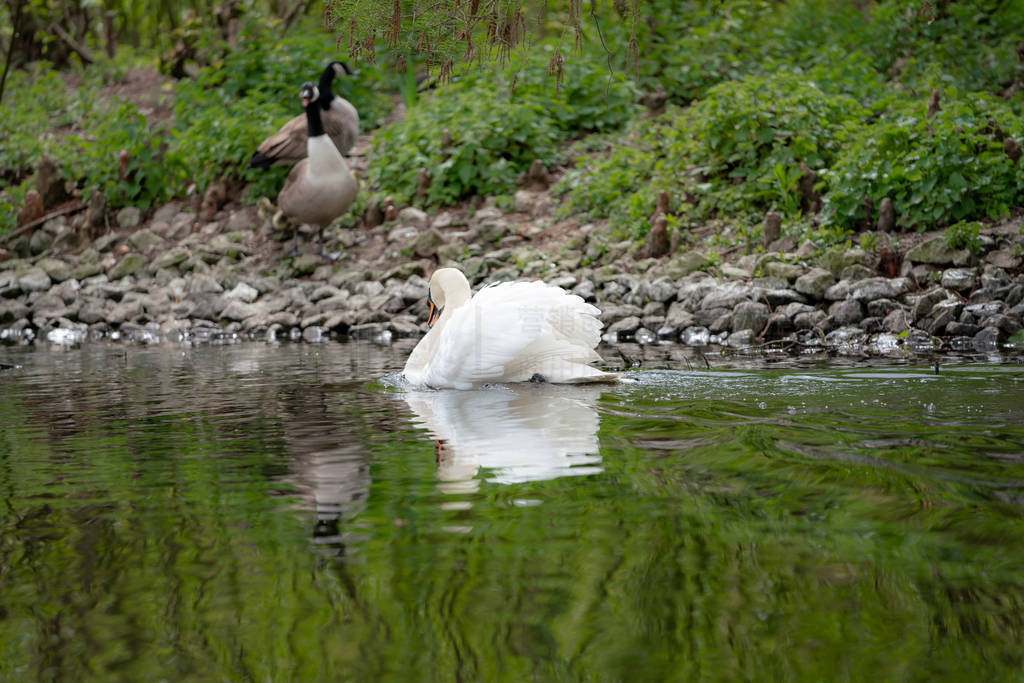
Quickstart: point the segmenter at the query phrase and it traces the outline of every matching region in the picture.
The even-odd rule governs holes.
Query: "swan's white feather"
[[[606,380],[614,377],[589,366],[590,362],[601,359],[593,349],[599,343],[601,323],[596,317],[598,309],[562,289],[538,281],[526,283],[503,283],[485,288],[453,312],[441,330],[432,330],[414,351],[406,365],[405,374],[411,382],[439,388],[466,388],[486,382],[509,382],[526,381],[538,375],[551,382],[572,382]]]

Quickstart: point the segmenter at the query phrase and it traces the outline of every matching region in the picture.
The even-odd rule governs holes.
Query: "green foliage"
[[[76,179],[86,188],[97,188],[105,195],[109,206],[119,207],[131,204],[143,208],[171,197],[185,174],[179,159],[161,152],[161,136],[154,136],[145,118],[134,105],[115,98],[108,103],[87,102],[83,125],[89,134],[68,136],[62,145],[53,150],[58,161],[67,174]],[[122,152],[126,160],[125,174],[120,173],[119,156]]]
[[[620,73],[612,73],[607,70],[607,65],[594,58],[576,58],[564,65],[564,81],[557,88],[552,76],[547,70],[553,49],[549,47],[540,47],[522,67],[506,72],[506,79],[510,76],[515,80],[511,98],[515,101],[535,104],[544,108],[547,116],[551,117],[559,129],[571,135],[618,130],[638,113],[633,104],[636,97],[635,87]],[[476,82],[481,87],[488,87],[490,83],[482,79]]]
[[[578,160],[578,167],[564,178],[560,191],[569,193],[569,209],[610,216],[613,224],[626,224],[643,233],[659,192],[666,191],[696,215],[705,218],[724,213],[741,214],[776,208],[792,215],[799,214],[800,202],[798,187],[802,162],[812,169],[828,165],[839,151],[846,125],[866,114],[856,102],[844,95],[830,95],[797,75],[784,73],[769,77],[753,76],[711,88],[706,97],[685,110],[671,110],[657,122],[635,127],[629,146],[614,148],[608,156]]]
[[[889,103],[890,109],[872,124],[858,128],[825,177],[831,188],[825,198],[826,217],[830,221],[852,228],[865,220],[874,221],[878,215],[866,216],[863,198],[870,195],[877,210],[883,198],[891,198],[898,221],[904,226],[923,230],[957,221],[983,217],[996,218],[1024,202],[1024,167],[1012,161],[1003,151],[1003,136],[1024,129],[1024,120],[1005,103],[981,94],[962,95],[951,88],[943,92],[941,110],[928,119],[925,102]]]
[[[610,78],[598,62],[578,62],[570,68],[577,79],[563,90],[556,90],[553,78],[545,75],[544,61],[535,59],[518,69],[500,73],[472,76],[438,89],[434,95],[425,95],[407,112],[406,119],[376,136],[369,176],[378,189],[403,203],[414,200],[418,185],[419,169],[424,169],[429,180],[425,200],[430,205],[450,205],[468,196],[509,194],[513,189],[516,174],[525,171],[536,158],[548,166],[557,159],[559,139],[590,130],[602,131],[620,127],[632,114],[632,89],[622,78]]]
[[[960,221],[947,228],[944,237],[944,241],[949,248],[957,250],[966,249],[977,256],[981,254],[981,244],[979,233],[981,225],[977,222],[970,222]]]
[[[179,80],[174,91],[174,120],[149,123],[134,104],[117,98],[104,99],[94,94],[101,88],[119,81],[133,64],[131,50],[120,50],[117,60],[102,59],[79,74],[82,86],[73,90],[45,62],[10,74],[0,124],[0,175],[9,186],[0,195],[0,232],[12,230],[25,191],[24,182],[42,155],[47,153],[83,192],[99,188],[111,209],[131,204],[143,207],[195,190],[201,193],[218,177],[246,182],[249,197],[275,196],[289,169],[247,169],[248,159],[261,141],[286,121],[301,112],[297,95],[301,82],[317,80],[329,57],[316,31],[298,30],[290,37],[268,40],[267,24],[257,17],[247,19],[241,35],[248,49],[207,49],[208,54],[221,56],[198,72],[196,78]],[[352,102],[359,112],[363,130],[378,125],[391,107],[382,70],[369,65],[353,77],[335,78],[334,91]],[[127,165],[122,175],[118,158],[123,150]],[[216,41],[212,32],[203,40]]]
[[[67,95],[65,84],[57,73],[51,70],[48,64],[41,62],[26,71],[14,71],[9,74],[7,86],[8,96],[4,99],[0,124],[0,171],[15,176],[22,175],[34,166],[46,148],[45,134],[49,131],[40,125],[44,120],[47,126],[55,128],[65,126],[73,120],[74,99]]]
[[[422,99],[419,106],[408,112],[405,121],[384,131],[376,138],[369,177],[381,190],[403,203],[410,202],[416,196],[419,168],[425,169],[429,181],[426,203],[436,205],[449,205],[467,196],[509,193],[514,185],[515,174],[524,171],[535,158],[549,165],[555,158],[557,133],[553,123],[537,105],[483,98],[476,90],[446,90],[433,97]]]

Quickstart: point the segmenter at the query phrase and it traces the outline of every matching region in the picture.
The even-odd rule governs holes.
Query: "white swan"
[[[466,389],[485,383],[539,380],[557,383],[615,382],[619,376],[595,369],[588,364],[601,359],[594,350],[599,341],[601,323],[596,317],[598,309],[562,289],[539,282],[503,283],[486,287],[471,298],[470,285],[462,272],[454,268],[441,268],[431,276],[428,299],[430,330],[414,349],[404,367],[404,376],[413,385],[440,388]]]

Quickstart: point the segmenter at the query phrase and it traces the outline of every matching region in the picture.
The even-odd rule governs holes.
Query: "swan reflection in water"
[[[477,390],[409,391],[404,397],[419,422],[437,439],[439,488],[446,493],[467,493],[478,490],[481,470],[486,481],[503,484],[510,484],[601,473],[598,434],[599,417],[594,407],[604,387],[540,384],[490,385]]]

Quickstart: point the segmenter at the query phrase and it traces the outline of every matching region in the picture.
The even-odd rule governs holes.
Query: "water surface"
[[[410,680],[946,679],[1021,680],[1024,650],[1024,366],[967,363],[930,367],[753,362],[707,363],[669,358],[616,387],[497,386],[473,392],[409,391],[393,380],[409,348],[354,344],[124,347],[100,344],[72,350],[0,349],[0,405],[0,680]]]

